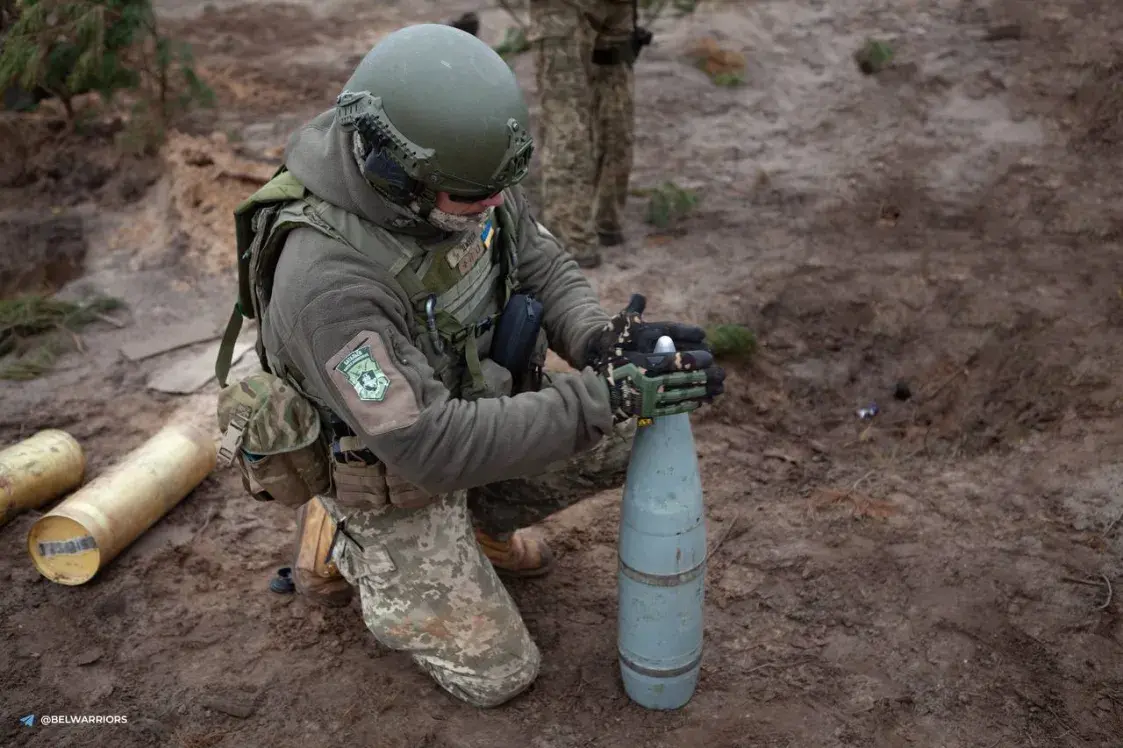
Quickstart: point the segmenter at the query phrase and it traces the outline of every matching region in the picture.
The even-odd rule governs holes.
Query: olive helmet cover
[[[391,32],[372,48],[357,67],[335,102],[340,125],[360,134],[363,145],[364,175],[377,190],[398,202],[416,199],[430,208],[438,191],[467,202],[486,198],[520,182],[526,176],[533,149],[527,104],[511,68],[490,46],[468,33],[447,25],[419,24]]]

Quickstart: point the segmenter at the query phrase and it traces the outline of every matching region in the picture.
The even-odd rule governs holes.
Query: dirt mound
[[[1071,420],[1110,417],[1119,390],[1106,363],[1117,346],[1097,325],[1092,328],[1013,299],[979,296],[943,279],[919,283],[904,271],[883,271],[872,285],[858,272],[809,271],[788,279],[788,287],[756,313],[758,328],[771,345],[764,358],[775,360],[773,388],[786,394],[794,408],[783,408],[788,432],[812,427],[801,414],[815,410],[818,427],[908,453],[943,454],[978,454],[994,449],[1015,449],[1034,433],[1064,429]],[[857,417],[858,408],[878,405],[877,418],[864,422]],[[891,303],[911,293],[912,309]],[[761,398],[760,376],[754,376],[753,398]]]
[[[93,204],[101,211],[133,205],[130,215],[101,239],[95,253],[100,257],[128,249],[128,265],[134,270],[177,264],[203,275],[229,272],[234,266],[234,208],[269,179],[279,162],[266,163],[242,158],[221,131],[202,138],[173,130],[155,157],[129,155],[116,138],[126,130],[119,119],[100,122],[69,135],[61,121],[37,115],[17,121],[20,137],[17,147],[0,154],[0,197],[12,214],[0,221],[0,234],[6,245],[25,247],[26,253],[8,257],[11,275],[18,264],[20,287],[69,278],[48,278],[63,254],[79,267],[85,248],[82,238],[84,218],[77,215],[75,206]]]
[[[214,89],[223,108],[236,108],[239,113],[275,114],[291,111],[294,105],[318,101],[325,107],[329,105],[353,68],[369,47],[368,42],[348,39],[351,34],[368,29],[341,26],[338,18],[326,18],[299,4],[269,4],[266,14],[256,5],[220,8],[210,6],[196,19],[166,23],[167,32],[192,45],[196,57],[200,59],[197,69],[202,78]],[[200,112],[194,119],[213,127],[213,122]]]
[[[119,136],[125,131],[126,123],[122,118],[90,101],[82,101],[86,111],[80,122],[71,125],[61,117],[53,102],[44,102],[39,111],[30,114],[6,113],[0,115],[0,139],[6,146],[0,150],[0,198],[7,209],[43,206],[71,206],[92,200],[107,205],[119,205],[137,200],[159,176],[159,165],[155,159],[147,156],[130,154],[118,145]]]
[[[237,156],[223,133],[217,133],[205,138],[172,132],[162,153],[169,192],[161,198],[168,200],[167,220],[182,237],[184,266],[198,273],[227,273],[235,267],[235,235],[233,213],[236,207],[270,179],[277,166],[248,160]]]
[[[0,299],[18,293],[36,293],[50,291],[81,275],[87,247],[82,216],[60,212],[57,213],[0,214],[0,245],[19,251],[0,252]]]

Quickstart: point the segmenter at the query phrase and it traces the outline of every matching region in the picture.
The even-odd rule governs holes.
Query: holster
[[[649,45],[653,39],[653,33],[644,27],[635,27],[629,39],[606,47],[593,49],[592,62],[597,65],[608,66],[625,64],[630,66],[634,64],[644,47]]]

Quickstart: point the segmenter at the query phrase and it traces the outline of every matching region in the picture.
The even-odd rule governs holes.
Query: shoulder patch
[[[412,388],[393,360],[381,335],[372,331],[362,331],[332,356],[324,365],[328,378],[346,406],[364,432],[372,436],[382,434],[412,425],[420,416],[420,409]]]
[[[346,356],[334,369],[345,375],[361,401],[384,401],[390,381],[372,355],[370,345],[364,345]]]

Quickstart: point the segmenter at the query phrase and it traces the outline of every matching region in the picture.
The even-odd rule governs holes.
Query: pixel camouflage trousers
[[[541,143],[540,150],[542,221],[575,256],[596,254],[596,232],[609,234],[621,232],[621,214],[626,201],[634,147],[634,74],[629,64],[597,65],[592,62],[593,49],[600,41],[588,20],[579,11],[553,0],[538,0],[530,6],[532,14],[539,13],[547,35],[534,42],[537,84],[541,105],[540,126]]]
[[[442,495],[431,505],[417,509],[400,509],[387,505],[374,510],[343,513],[329,497],[321,499],[342,527],[331,557],[345,579],[359,591],[364,622],[381,644],[391,649],[406,652],[447,691],[478,708],[500,705],[527,689],[537,675],[541,657],[513,601],[475,539],[474,523],[492,535],[525,527],[598,492],[623,484],[636,423],[628,420],[589,451],[550,466],[537,476],[500,482],[476,489]]]

